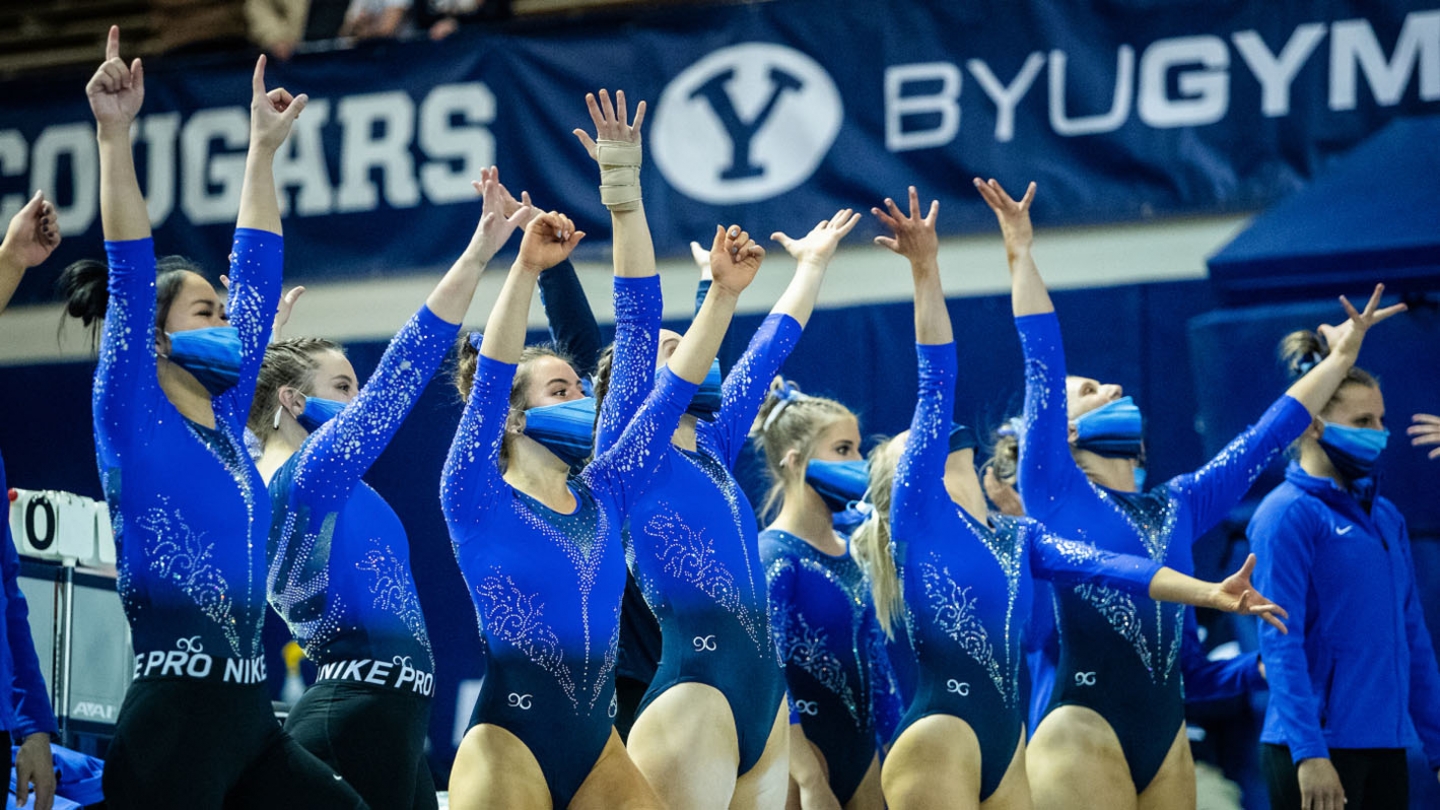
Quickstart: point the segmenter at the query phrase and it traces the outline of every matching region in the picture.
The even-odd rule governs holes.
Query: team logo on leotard
[[[1080,686],[1093,686],[1097,684],[1096,672],[1077,672],[1074,676],[1075,685]]]
[[[800,51],[773,43],[749,42],[712,51],[673,79],[659,98],[651,141],[656,165],[677,190],[699,201],[718,204],[765,200],[797,187],[812,175],[830,149],[841,128],[844,106],[834,81],[821,65]]]
[[[608,709],[608,716],[613,719],[618,715],[618,703],[616,695],[612,693],[612,695]]]
[[[532,700],[533,696],[529,694],[521,694],[512,692],[508,696],[507,701],[510,706],[524,710],[528,710],[532,708]]]
[[[961,682],[954,679],[948,679],[946,686],[947,692],[963,696],[968,696],[970,692],[970,684],[967,682]]]
[[[794,704],[797,713],[809,716],[818,716],[818,701],[795,700]]]
[[[716,635],[707,635],[694,637],[693,643],[697,652],[708,652],[717,650]]]

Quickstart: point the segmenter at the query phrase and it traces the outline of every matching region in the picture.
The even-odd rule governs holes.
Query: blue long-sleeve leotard
[[[1057,533],[1115,552],[1141,555],[1186,574],[1193,573],[1192,545],[1239,501],[1265,467],[1311,423],[1307,409],[1292,397],[1282,396],[1251,426],[1204,466],[1143,493],[1121,493],[1092,484],[1074,462],[1068,442],[1065,361],[1058,322],[1053,312],[1015,318],[1026,361],[1026,394],[1018,483],[1027,514]],[[1186,611],[1183,606],[1159,604],[1142,594],[1128,595],[1103,587],[1085,585],[1056,589],[1061,646],[1053,705],[1080,704],[1099,711],[1118,733],[1138,792],[1146,787],[1159,768],[1183,720],[1184,689],[1180,669]],[[1238,662],[1219,669],[1229,678],[1246,665]]]
[[[801,723],[807,736],[824,754],[832,790],[842,804],[849,801],[880,746],[891,741],[902,710],[899,691],[888,657],[885,636],[876,619],[868,581],[851,555],[830,556],[793,534],[772,528],[759,533],[760,553],[767,577],[771,626],[785,673],[792,723]]]
[[[244,446],[243,433],[279,294],[283,239],[278,234],[240,227],[236,232],[230,267],[229,317],[241,336],[242,365],[237,385],[212,399],[216,426],[206,427],[187,420],[170,403],[158,384],[155,346],[156,276],[152,240],[106,242],[109,259],[109,298],[93,392],[94,427],[99,470],[109,506],[117,547],[118,587],[133,634],[136,677],[202,677],[230,683],[255,683],[265,680],[261,633],[265,612],[265,548],[271,513],[264,486]]]
[[[615,711],[614,671],[625,563],[619,529],[634,503],[653,482],[656,466],[696,388],[666,369],[622,435],[570,481],[578,505],[572,514],[560,514],[507,484],[501,475],[500,456],[515,365],[480,356],[473,388],[445,466],[441,498],[457,558],[478,614],[487,671],[476,708],[476,719],[508,729],[523,741],[540,762],[556,807],[566,806],[606,745]],[[652,366],[655,354],[638,355],[623,336],[636,327],[621,314],[617,323],[616,371],[636,363]],[[609,399],[602,408],[603,419],[615,405]]]
[[[359,395],[338,415],[314,431],[275,474],[269,488],[274,516],[269,542],[268,598],[307,654],[320,667],[320,677],[383,684],[429,696],[433,689],[433,657],[411,571],[409,541],[399,517],[376,491],[361,479],[392,439],[445,356],[459,328],[422,307],[397,334]]]
[[[4,461],[0,455],[0,500],[5,505],[0,511],[0,539],[4,545],[0,552],[0,575],[3,579],[0,608],[4,614],[0,627],[0,684],[10,684],[9,700],[0,701],[0,730],[8,731],[16,745],[33,733],[56,734],[57,726],[35,649],[28,618],[28,604],[18,585],[20,563],[19,556],[10,531],[8,518],[10,506]]]
[[[748,771],[763,753],[785,687],[770,635],[764,574],[759,557],[755,513],[732,472],[771,380],[800,337],[801,325],[789,315],[772,314],[763,321],[742,357],[724,379],[721,408],[714,422],[696,421],[696,452],[668,447],[654,486],[631,510],[632,569],[662,629],[662,659],[640,711],[671,686],[690,680],[720,689],[730,703],[740,744],[740,774]],[[616,417],[630,412],[649,387],[648,371],[637,365],[633,377],[614,377],[606,399],[617,403]],[[597,446],[604,448],[620,422],[608,422],[602,414]],[[646,347],[654,355],[654,337]]]
[[[1028,678],[1020,644],[1032,603],[1032,576],[1081,587],[1107,587],[1130,596],[1143,597],[1160,565],[1144,557],[1115,554],[1053,535],[1032,519],[991,516],[992,526],[974,520],[951,500],[944,483],[957,363],[954,343],[916,346],[919,362],[919,395],[907,442],[896,469],[891,516],[894,552],[904,594],[906,623],[918,665],[917,694],[900,725],[900,733],[921,718],[936,713],[953,714],[970,724],[981,744],[981,801],[997,788],[1013,757],[1026,712]]]

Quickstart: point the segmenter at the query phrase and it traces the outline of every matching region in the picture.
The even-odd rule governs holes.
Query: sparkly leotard
[[[1143,596],[1160,565],[1147,559],[1104,552],[1092,546],[1056,537],[1032,519],[991,516],[992,526],[977,521],[952,501],[943,483],[957,370],[954,343],[934,345],[918,344],[920,393],[907,442],[896,470],[891,514],[893,547],[905,601],[905,623],[915,651],[918,674],[917,694],[901,722],[898,737],[921,717],[944,713],[964,720],[975,732],[981,748],[981,802],[998,788],[1013,758],[1027,711],[1028,677],[1020,642],[1032,603],[1032,576],[1138,597]]]
[[[713,686],[725,696],[733,714],[739,746],[738,774],[749,772],[764,751],[786,688],[771,636],[764,575],[759,556],[755,513],[732,472],[771,380],[801,335],[799,322],[785,314],[771,314],[760,326],[743,356],[724,379],[721,408],[714,422],[697,421],[695,452],[668,446],[653,488],[636,503],[629,516],[633,558],[630,565],[662,629],[662,652],[659,666],[639,712],[675,684],[693,682]],[[636,380],[615,380],[605,402],[621,404],[617,415],[634,411],[633,403],[648,390],[648,381],[638,367]],[[614,431],[602,418],[597,447],[604,447]]]
[[[903,708],[886,650],[886,637],[877,622],[868,582],[851,555],[830,556],[795,535],[773,528],[760,533],[760,552],[768,583],[771,625],[785,672],[792,724],[801,723],[806,735],[824,755],[832,791],[842,805],[850,801],[881,745],[890,741]]]
[[[558,513],[504,482],[499,463],[515,365],[480,356],[474,385],[446,464],[442,485],[442,503],[457,557],[479,617],[486,673],[475,711],[475,722],[496,724],[516,735],[538,760],[557,810],[568,805],[607,743],[616,711],[614,673],[625,565],[619,529],[632,506],[654,479],[655,468],[697,386],[663,369],[653,389],[621,435],[570,482],[577,506],[571,514]],[[616,370],[638,363],[652,368],[655,354],[636,351],[638,326],[617,306]],[[601,417],[614,419],[612,401],[603,404]]]
[[[1026,394],[1018,486],[1028,514],[1054,531],[1114,552],[1141,555],[1186,574],[1193,573],[1192,541],[1215,525],[1240,500],[1263,469],[1310,424],[1310,413],[1297,401],[1285,395],[1258,420],[1202,468],[1142,493],[1122,493],[1092,484],[1074,462],[1068,443],[1065,361],[1058,322],[1053,312],[1015,318],[1026,360]],[[1137,792],[1143,792],[1158,771],[1183,721],[1184,689],[1178,663],[1184,643],[1184,606],[1156,603],[1143,594],[1127,594],[1102,586],[1056,587],[1060,655],[1051,709],[1061,705],[1083,705],[1100,713],[1117,733]]]

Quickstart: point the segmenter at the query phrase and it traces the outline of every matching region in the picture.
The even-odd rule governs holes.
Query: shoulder
[[[1249,526],[1251,532],[1262,531],[1283,525],[1310,524],[1321,511],[1327,510],[1319,499],[1287,481],[1266,494],[1252,516]]]

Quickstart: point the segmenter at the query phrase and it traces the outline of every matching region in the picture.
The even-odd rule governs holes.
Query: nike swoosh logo
[[[1351,525],[1336,530],[1336,533],[1340,535],[1345,535],[1349,533],[1355,526]]]
[[[340,775],[336,774],[332,774],[334,779],[337,781],[343,781],[343,777]]]

